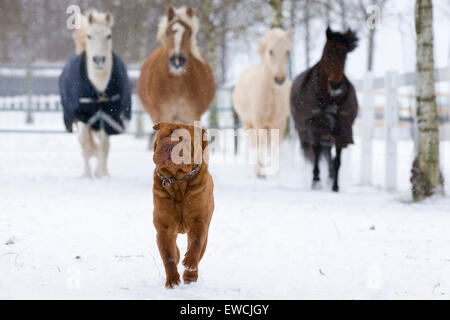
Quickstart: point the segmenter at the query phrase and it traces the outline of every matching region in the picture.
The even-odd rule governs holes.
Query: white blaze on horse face
[[[172,29],[174,33],[174,38],[175,54],[180,54],[181,47],[181,43],[183,38],[183,36],[185,29],[180,23],[175,23],[172,28]]]

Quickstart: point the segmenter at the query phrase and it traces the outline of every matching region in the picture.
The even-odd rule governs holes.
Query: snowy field
[[[0,299],[27,298],[61,299],[100,298],[123,299],[415,299],[445,299],[450,297],[450,197],[436,198],[421,204],[411,204],[408,188],[408,178],[412,149],[412,143],[402,142],[400,146],[399,168],[400,192],[383,192],[383,144],[375,144],[374,175],[375,187],[358,187],[359,157],[358,144],[345,154],[341,194],[332,194],[326,185],[322,191],[310,191],[310,170],[295,156],[289,155],[284,146],[281,176],[263,181],[253,178],[254,169],[247,165],[212,165],[211,169],[215,182],[216,208],[210,230],[209,244],[200,268],[199,283],[170,290],[164,289],[164,269],[157,249],[152,221],[152,153],[146,151],[147,141],[125,136],[113,137],[110,164],[111,178],[102,180],[81,178],[82,161],[75,135],[0,134]],[[186,236],[179,236],[180,250],[185,251]],[[448,143],[443,158],[450,159]],[[450,181],[448,170],[445,178]]]

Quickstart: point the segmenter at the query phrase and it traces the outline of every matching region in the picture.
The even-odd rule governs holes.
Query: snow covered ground
[[[325,185],[322,191],[310,191],[310,173],[296,156],[285,155],[280,176],[264,181],[254,179],[253,169],[247,165],[211,165],[211,171],[214,177],[216,207],[210,231],[209,245],[200,267],[199,283],[170,290],[164,289],[164,271],[156,245],[154,228],[152,224],[152,153],[146,151],[147,140],[137,140],[130,136],[113,137],[110,164],[111,178],[102,180],[80,178],[82,164],[79,147],[74,135],[1,134],[0,139],[0,298],[37,298],[188,299],[381,299],[450,298],[450,197],[437,198],[420,204],[411,203],[408,188],[408,175],[412,145],[402,141],[400,148],[399,169],[400,191],[387,193],[379,187],[358,187],[358,146],[346,154],[341,194],[332,194]],[[375,146],[374,184],[383,185],[383,146],[378,142]],[[185,251],[186,236],[179,236],[180,250]],[[450,148],[446,148],[445,159],[449,159]]]

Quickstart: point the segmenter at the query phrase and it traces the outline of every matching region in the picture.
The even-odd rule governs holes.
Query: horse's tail
[[[86,40],[88,24],[87,17],[81,13],[79,17],[80,21],[80,27],[74,30],[73,34],[72,32],[72,37],[74,41],[76,49],[76,54],[79,55],[86,51]]]

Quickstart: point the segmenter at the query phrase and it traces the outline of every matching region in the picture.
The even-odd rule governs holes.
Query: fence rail
[[[381,139],[385,141],[385,162],[386,188],[396,190],[397,162],[397,141],[402,140],[415,140],[415,95],[416,73],[408,73],[400,75],[396,72],[388,72],[385,76],[374,78],[369,72],[364,79],[353,81],[359,97],[360,110],[355,129],[355,134],[361,143],[360,184],[369,186],[372,181],[373,155],[373,139]],[[60,99],[58,93],[57,79],[61,71],[61,66],[10,66],[0,65],[0,132],[23,132],[48,133],[65,132],[62,121]],[[206,127],[210,127],[210,113],[216,113],[218,128],[236,128],[238,124],[232,110],[231,95],[231,88],[218,88],[217,92],[216,103],[202,119]],[[436,80],[439,86],[448,84],[447,92],[440,86],[437,96],[439,111],[441,140],[450,140],[449,116],[450,112],[450,67],[436,69]],[[152,129],[151,121],[140,106],[135,89],[140,69],[133,67],[128,69],[133,91],[133,119],[127,132],[139,136],[149,133]],[[297,136],[291,128],[291,138],[295,140]]]

